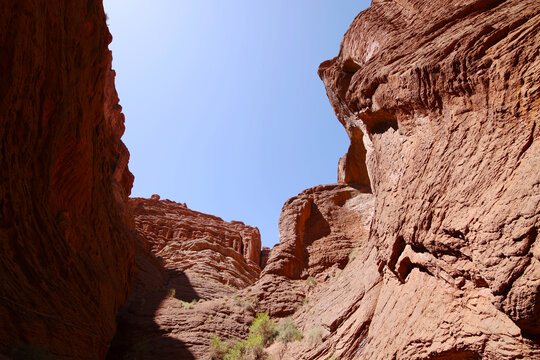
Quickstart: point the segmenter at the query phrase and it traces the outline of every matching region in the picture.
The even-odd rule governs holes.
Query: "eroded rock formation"
[[[103,359],[116,329],[115,317],[127,296],[134,258],[130,243],[132,220],[127,207],[127,201],[133,178],[127,168],[129,154],[121,141],[124,120],[114,86],[114,77],[108,45],[111,40],[101,1],[52,2],[43,0],[23,0],[0,2],[0,122],[0,320],[0,352],[7,353],[37,349],[58,359]]]
[[[258,279],[260,272],[261,241],[258,229],[237,221],[227,222],[215,216],[205,214],[188,209],[186,205],[167,200],[161,200],[157,194],[150,199],[134,198],[130,200],[134,215],[137,233],[137,269],[132,291],[126,307],[119,316],[119,329],[108,359],[120,359],[131,356],[139,358],[162,359],[172,357],[186,359],[203,359],[207,351],[210,335],[217,335],[227,338],[240,338],[244,336],[254,318],[256,299],[244,299],[234,296],[238,291],[252,284]]]
[[[247,336],[247,327],[255,312],[267,311],[274,317],[291,316],[304,334],[304,339],[280,348],[278,343],[266,351],[292,359],[525,359],[540,358],[539,323],[540,254],[538,244],[540,154],[538,121],[540,108],[539,59],[540,8],[535,1],[456,0],[445,3],[405,1],[374,1],[371,7],[357,17],[344,38],[339,56],[322,64],[319,71],[337,115],[349,135],[352,144],[338,166],[338,184],[309,189],[285,203],[280,220],[280,243],[269,254],[259,281],[235,294],[236,310],[228,309],[230,297],[196,305],[191,316],[201,319],[199,325],[183,320],[189,316],[178,310],[178,320],[160,322],[167,331],[200,335],[185,339],[196,351],[189,354],[199,359],[210,342],[202,337],[213,332],[228,341]],[[211,320],[229,314],[228,323],[222,326]]]
[[[540,357],[539,336],[540,248],[538,244],[540,164],[539,124],[540,106],[540,70],[539,51],[540,8],[537,1],[473,1],[422,2],[406,1],[374,1],[371,7],[358,16],[344,37],[339,56],[322,64],[319,73],[325,84],[331,102],[352,143],[345,160],[340,161],[340,180],[357,182],[368,173],[376,203],[369,240],[357,257],[332,284],[317,290],[310,305],[294,315],[305,331],[319,327],[325,330],[324,341],[315,347],[304,344],[291,351],[293,359],[322,359],[333,352],[342,359],[508,359]],[[355,159],[367,160],[365,169]]]
[[[198,294],[197,298],[210,299],[230,294],[255,282],[260,275],[260,265],[261,242],[259,230],[238,221],[227,222],[218,217],[190,210],[186,205],[167,200],[160,200],[155,194],[153,199],[134,198],[130,200],[134,215],[137,233],[149,247],[149,253],[161,259],[164,267],[168,270],[182,274],[189,283],[189,288]],[[184,285],[174,284],[174,280],[170,285],[176,289],[178,298],[183,298],[181,289]],[[191,300],[190,295],[184,300]]]
[[[373,196],[367,187],[356,188],[346,185],[321,185],[307,190],[288,200],[283,207],[279,223],[280,243],[273,248],[261,277],[254,289],[260,302],[260,309],[268,312],[274,316],[285,316],[294,313],[301,304],[306,295],[305,280],[309,277],[325,279],[344,267],[348,263],[350,254],[367,240],[373,209]]]
[[[61,359],[104,359],[115,330],[115,317],[132,284],[128,302],[118,317],[119,327],[108,358],[169,359],[202,359],[207,356],[211,334],[230,342],[246,337],[255,313],[267,311],[274,317],[291,316],[305,336],[285,349],[269,348],[269,353],[285,352],[285,358],[310,360],[323,359],[540,359],[540,246],[537,240],[540,216],[540,59],[540,7],[537,0],[449,0],[445,2],[406,0],[374,0],[371,7],[358,16],[344,37],[339,56],[320,65],[319,72],[338,118],[350,137],[350,148],[338,163],[338,184],[310,188],[285,203],[280,220],[280,243],[271,251],[261,251],[258,229],[192,211],[184,205],[154,197],[127,201],[133,179],[127,168],[129,154],[120,140],[124,128],[107,45],[110,40],[101,3],[92,0],[59,5],[37,0],[0,3],[0,67],[5,70],[0,82],[0,165],[4,176],[0,177],[0,353],[28,344]]]

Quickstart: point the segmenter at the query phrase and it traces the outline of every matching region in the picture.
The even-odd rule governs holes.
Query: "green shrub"
[[[168,294],[167,296],[171,298],[174,298],[175,296],[175,292],[177,291],[173,288],[169,289],[168,290]]]
[[[310,288],[315,287],[317,283],[316,279],[313,277],[312,276],[308,277],[305,281],[305,282],[308,286]]]
[[[218,337],[214,335],[210,337],[210,359],[213,360],[223,360],[225,356],[227,353],[227,344],[224,342]]]
[[[191,302],[181,301],[182,306],[184,310],[189,310],[193,308],[198,302],[197,300],[193,299]]]
[[[262,313],[257,315],[256,319],[253,322],[250,327],[250,336],[261,336],[262,340],[264,346],[268,346],[275,339],[278,334],[275,322],[271,320],[268,313]]]
[[[312,299],[311,297],[305,297],[302,302],[304,306],[308,304],[309,304]]]
[[[308,345],[313,346],[317,345],[318,344],[322,341],[323,334],[323,330],[321,327],[317,327],[310,330],[306,337]]]
[[[211,360],[263,360],[267,358],[264,348],[270,344],[275,339],[278,334],[274,321],[270,319],[268,313],[257,314],[257,315],[250,327],[250,331],[247,340],[240,340],[227,350],[226,344],[218,338],[214,336],[210,338],[210,352]],[[235,297],[232,301],[238,301],[239,297]]]
[[[298,329],[295,324],[290,318],[283,319],[278,325],[277,329],[279,333],[278,338],[279,341],[286,345],[293,341],[297,341],[302,339],[302,335]]]
[[[246,350],[246,346],[247,340],[242,340],[244,341],[239,341],[234,344],[229,350],[223,359],[226,360],[245,360]]]
[[[264,350],[265,345],[263,339],[262,335],[253,335],[251,334],[245,344],[245,352],[247,360],[261,360],[266,359],[266,354]]]

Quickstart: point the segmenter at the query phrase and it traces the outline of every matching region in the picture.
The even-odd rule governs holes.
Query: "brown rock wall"
[[[166,200],[134,198],[130,202],[134,212],[136,228],[139,235],[148,246],[150,253],[161,259],[165,268],[185,275],[200,298],[209,299],[222,296],[246,287],[257,280],[260,272],[260,261],[261,243],[259,230],[238,221],[227,222],[215,216],[205,214],[188,209],[185,205]]]
[[[215,216],[205,214],[188,209],[186,205],[167,200],[160,200],[158,195],[153,195],[151,199],[134,198],[129,201],[133,209],[138,238],[136,250],[137,266],[133,288],[127,305],[119,315],[119,329],[107,359],[119,359],[135,356],[139,359],[164,359],[169,358],[202,359],[206,356],[211,335],[218,335],[225,339],[232,339],[244,337],[255,314],[256,298],[241,297],[237,292],[252,284],[258,279],[260,272],[261,241],[258,229],[237,221],[227,222]]]
[[[268,312],[273,316],[285,316],[294,313],[301,305],[309,289],[305,280],[309,277],[313,277],[319,281],[324,281],[338,270],[344,268],[355,249],[363,246],[369,235],[369,227],[373,211],[374,199],[367,186],[352,187],[344,184],[320,185],[306,190],[297,196],[290,199],[284,204],[279,222],[280,242],[272,250],[259,280],[253,290],[259,300],[259,310]]]
[[[7,353],[21,346],[39,348],[57,358],[82,359],[103,359],[116,328],[115,317],[127,296],[134,258],[130,243],[132,221],[126,204],[131,189],[132,176],[127,168],[129,154],[120,139],[123,132],[123,118],[114,86],[114,76],[108,44],[111,40],[101,1],[54,2],[34,0],[0,2],[0,5],[0,122],[0,264],[0,351]]]
[[[540,348],[538,344],[540,275],[538,247],[540,162],[538,118],[540,114],[539,51],[540,8],[536,1],[471,1],[422,2],[406,1],[374,1],[371,7],[358,16],[344,37],[339,56],[322,64],[319,71],[337,116],[348,132],[352,144],[345,159],[340,161],[340,182],[363,180],[361,162],[350,160],[365,157],[375,201],[369,239],[355,260],[327,284],[315,290],[312,301],[293,316],[306,333],[319,326],[325,334],[317,347],[302,341],[288,351],[294,359],[324,359],[333,352],[343,359],[511,359],[540,357]],[[355,146],[361,138],[364,146]]]
[[[335,265],[342,267],[347,263],[349,254],[368,236],[368,226],[371,220],[373,201],[373,196],[365,186],[356,188],[346,185],[335,185],[323,185],[306,190],[297,196],[288,200],[283,207],[279,222],[280,238],[280,243],[273,248],[271,252],[263,274],[273,274],[285,276],[291,279],[307,278],[309,276],[314,276]]]

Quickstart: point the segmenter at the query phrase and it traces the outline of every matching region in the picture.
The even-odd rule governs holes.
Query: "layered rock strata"
[[[120,139],[124,129],[124,120],[114,86],[114,73],[111,69],[111,54],[107,48],[111,38],[106,25],[105,15],[100,1],[53,2],[42,0],[22,0],[0,2],[0,122],[0,261],[0,352],[12,355],[38,348],[45,355],[60,359],[103,359],[116,329],[115,317],[127,296],[134,259],[130,242],[132,221],[127,204],[133,178],[127,168],[129,154]]]
[[[133,211],[137,233],[147,245],[149,253],[159,258],[167,271],[183,274],[190,286],[176,283],[177,297],[182,298],[182,287],[187,286],[198,294],[197,298],[210,299],[230,294],[255,282],[259,278],[260,268],[261,241],[259,230],[238,221],[227,222],[218,217],[190,210],[186,205],[167,200],[160,200],[155,194],[153,199],[134,198],[130,200]],[[174,279],[170,286],[175,287]]]
[[[352,140],[349,152],[340,162],[340,181],[361,183],[369,177],[375,201],[369,239],[353,261],[330,283],[315,290],[310,303],[293,315],[306,333],[318,328],[323,335],[317,343],[300,342],[288,350],[293,359],[323,359],[332,354],[342,359],[529,359],[540,357],[539,333],[540,249],[537,241],[540,215],[540,128],[540,68],[539,53],[540,7],[536,1],[488,1],[461,0],[440,2],[396,1],[373,1],[372,6],[358,16],[344,37],[339,56],[322,64],[319,70],[335,112]]]
[[[107,358],[116,359],[134,356],[140,359],[163,359],[172,357],[186,359],[203,359],[207,351],[210,335],[217,335],[227,338],[240,338],[244,336],[254,318],[256,299],[244,299],[233,295],[252,284],[258,279],[260,272],[261,241],[258,229],[237,221],[227,222],[215,216],[205,214],[188,209],[186,205],[167,200],[160,200],[156,194],[150,199],[134,198],[129,201],[134,213],[137,235],[137,269],[132,291],[126,307],[119,315],[119,330]]]
[[[280,243],[274,247],[270,253],[266,266],[254,290],[260,302],[260,309],[268,312],[273,316],[284,316],[292,314],[301,305],[306,295],[305,280],[309,277],[319,280],[325,280],[337,270],[343,269],[348,262],[351,254],[363,245],[367,240],[373,211],[374,199],[367,186],[354,187],[342,184],[320,186],[306,190],[297,196],[290,199],[283,206],[279,222]]]

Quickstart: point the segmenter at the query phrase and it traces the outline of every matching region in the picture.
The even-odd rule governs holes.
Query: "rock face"
[[[237,221],[227,222],[215,216],[205,214],[188,209],[186,205],[167,200],[159,200],[154,194],[154,199],[135,198],[130,200],[134,215],[137,232],[143,239],[143,243],[148,244],[150,253],[161,259],[164,267],[168,270],[181,274],[190,284],[184,285],[171,280],[170,286],[177,289],[177,298],[191,301],[193,297],[189,295],[183,296],[181,288],[186,286],[198,294],[195,298],[210,299],[230,294],[255,282],[260,275],[260,265],[261,242],[259,230]]]
[[[369,239],[353,261],[334,280],[315,289],[310,304],[297,311],[294,317],[306,333],[319,327],[324,335],[318,344],[299,343],[288,350],[293,359],[323,359],[333,353],[343,359],[508,359],[540,357],[540,246],[537,240],[540,216],[540,130],[538,122],[540,115],[540,7],[537,1],[519,0],[495,1],[456,0],[444,2],[392,1],[373,1],[372,6],[357,17],[344,38],[339,56],[322,64],[319,70],[335,112],[352,140],[350,150],[340,162],[339,181],[364,184],[369,178],[375,201]]]
[[[60,359],[93,359],[104,358],[116,327],[115,318],[127,295],[134,259],[130,243],[132,220],[126,204],[133,178],[127,168],[129,154],[120,139],[124,130],[123,117],[114,86],[114,76],[108,44],[111,40],[106,24],[103,8],[100,1],[53,2],[42,0],[23,0],[0,3],[0,67],[2,71],[0,82],[0,250],[0,352],[11,354],[34,348]]]
[[[239,338],[244,336],[254,318],[256,300],[232,296],[240,290],[252,284],[258,279],[260,272],[261,241],[258,229],[237,221],[227,222],[217,217],[190,210],[186,205],[160,199],[155,195],[150,199],[134,198],[129,201],[133,209],[138,237],[137,256],[137,269],[132,291],[126,307],[119,316],[119,330],[108,355],[108,359],[120,359],[131,356],[153,359],[177,358],[188,359],[202,359],[207,352],[209,339],[212,334],[228,338]]]
[[[302,360],[330,359],[540,359],[539,324],[540,257],[538,241],[540,165],[539,125],[540,97],[540,73],[539,52],[540,7],[533,1],[456,0],[445,3],[398,0],[376,2],[357,17],[344,38],[339,56],[322,64],[319,71],[338,117],[352,140],[348,152],[338,163],[338,184],[311,188],[286,202],[280,220],[280,244],[262,257],[263,270],[259,280],[233,295],[184,308],[176,299],[158,296],[158,306],[148,305],[155,323],[167,339],[177,339],[176,349],[189,349],[184,358],[205,359],[211,333],[229,341],[246,337],[254,313],[267,311],[274,317],[290,316],[305,336],[285,348],[275,345],[266,350],[279,358]],[[148,241],[164,245],[169,232],[147,226]]]
[[[274,317],[290,316],[304,334],[303,340],[268,352],[296,360],[332,359],[540,359],[540,246],[538,240],[540,214],[540,7],[537,0],[449,0],[445,2],[405,0],[377,0],[357,17],[344,37],[339,56],[320,65],[319,72],[338,118],[349,134],[351,145],[338,164],[338,184],[317,186],[285,202],[280,220],[280,245],[261,253],[259,231],[240,222],[228,222],[158,197],[127,200],[133,178],[127,169],[128,153],[121,141],[123,118],[114,85],[104,12],[99,2],[87,1],[59,4],[36,0],[0,3],[0,67],[5,71],[0,79],[0,248],[0,352],[17,356],[36,348],[62,359],[148,359],[207,359],[211,334],[228,341],[245,337],[256,313],[268,311]],[[118,332],[107,354],[115,330],[115,317],[131,286],[130,298],[118,317]]]
[[[285,316],[294,313],[301,304],[306,295],[305,280],[309,277],[324,279],[345,266],[349,260],[349,256],[356,248],[361,247],[368,237],[374,202],[373,197],[368,188],[334,184],[320,186],[306,190],[297,196],[288,200],[283,207],[279,223],[280,243],[273,248],[260,279],[255,286],[254,292],[259,300],[261,311],[267,311],[273,316]]]
[[[291,279],[305,278],[316,275],[332,267],[344,267],[347,263],[349,254],[367,238],[369,225],[373,210],[373,197],[368,188],[355,188],[345,185],[322,185],[305,191],[287,201],[283,207],[279,222],[280,242],[271,252],[264,273],[281,275]]]

